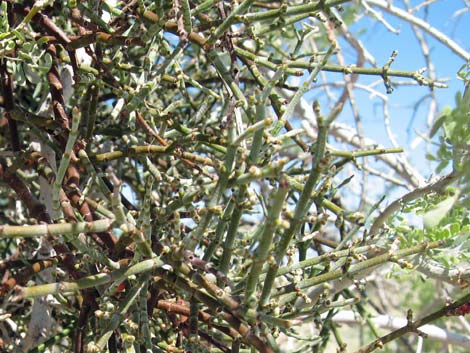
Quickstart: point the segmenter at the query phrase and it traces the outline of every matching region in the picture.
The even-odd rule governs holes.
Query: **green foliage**
[[[459,92],[456,97],[456,105],[454,109],[446,108],[436,121],[430,132],[431,138],[439,132],[439,142],[438,149],[435,155],[428,155],[428,159],[437,162],[436,172],[440,173],[451,164],[453,172],[458,176],[457,188],[449,189],[445,194],[434,195],[433,199],[422,199],[414,204],[407,206],[407,211],[413,211],[423,215],[423,224],[426,230],[426,237],[430,239],[454,239],[454,246],[462,245],[460,255],[468,258],[468,247],[463,245],[467,241],[463,241],[468,231],[469,216],[470,166],[470,93],[468,81],[465,81],[466,87],[463,95]],[[441,260],[455,262],[454,260],[446,259],[446,256],[441,256]],[[460,76],[466,77],[461,69]]]
[[[433,136],[440,131],[439,139],[440,143],[435,156],[428,156],[431,160],[439,162],[435,172],[441,173],[450,163],[455,173],[459,175],[458,189],[450,189],[447,194],[435,195],[433,200],[427,200],[423,199],[413,205],[409,205],[409,210],[423,215],[423,223],[426,229],[426,236],[430,239],[454,239],[454,245],[459,245],[465,238],[469,229],[469,221],[468,196],[470,176],[470,124],[470,91],[466,82],[466,88],[463,96],[459,93],[456,97],[456,105],[454,109],[446,108],[436,121],[429,135]],[[461,256],[468,257],[468,246],[461,246]]]
[[[465,79],[466,88],[463,94],[457,94],[455,108],[445,108],[434,124],[430,132],[430,136],[439,135],[438,149],[435,154],[428,154],[428,159],[437,163],[436,168],[436,173],[448,171],[451,166],[451,174],[455,176],[453,185],[428,194],[403,205],[401,209],[402,213],[422,217],[423,227],[410,224],[410,219],[399,215],[395,216],[391,224],[390,232],[399,236],[401,241],[400,246],[404,248],[427,241],[441,241],[446,244],[445,248],[430,250],[428,259],[424,261],[431,270],[440,268],[447,273],[458,273],[467,267],[470,259],[470,213],[469,202],[470,140],[470,92],[468,84],[468,73],[464,74],[462,68],[458,75]],[[413,289],[403,303],[417,310],[421,309],[432,300],[433,292],[429,287],[434,285],[423,277],[423,283],[415,279]],[[410,269],[404,270],[397,267],[393,274],[404,286],[411,282],[407,276],[417,275]],[[419,298],[414,297],[415,293],[419,293]],[[442,324],[443,320],[436,322]]]
[[[455,172],[461,174],[461,179],[460,186],[462,190],[463,201],[468,203],[469,199],[468,193],[470,189],[470,96],[469,81],[465,81],[465,90],[463,94],[458,93],[456,97],[456,105],[454,109],[446,108],[436,121],[430,132],[432,138],[439,130],[439,147],[435,155],[429,155],[428,158],[439,163],[436,170],[439,173],[446,169],[450,164]]]

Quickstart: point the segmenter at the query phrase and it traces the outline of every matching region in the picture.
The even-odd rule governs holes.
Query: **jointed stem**
[[[319,128],[317,145],[316,146],[314,158],[309,176],[298,201],[294,212],[294,216],[289,227],[283,235],[275,250],[275,263],[271,265],[266,276],[261,297],[260,304],[262,306],[266,305],[269,299],[271,290],[279,267],[290,243],[294,236],[300,228],[304,217],[308,210],[309,203],[313,190],[317,183],[322,171],[322,161],[324,157],[327,139],[327,132],[330,121],[326,120],[325,122],[323,117],[318,116],[318,124]]]
[[[72,127],[68,137],[67,142],[63,156],[61,160],[55,180],[53,186],[53,196],[52,201],[54,210],[58,212],[60,208],[59,195],[65,173],[69,165],[75,142],[78,136],[78,130],[80,122],[81,114],[78,108],[74,107],[72,111],[73,118],[72,121]]]
[[[89,222],[69,223],[45,224],[22,226],[12,226],[8,225],[0,226],[0,238],[19,238],[23,237],[27,238],[45,236],[51,235],[68,234],[91,233],[104,232],[110,230],[113,220],[109,219],[100,220]]]
[[[21,288],[19,293],[21,297],[28,298],[48,295],[49,294],[72,294],[80,290],[114,282],[120,283],[125,280],[130,276],[155,270],[165,264],[157,257],[142,261],[130,267],[120,269],[110,273],[103,273],[81,278],[74,282],[61,282]]]

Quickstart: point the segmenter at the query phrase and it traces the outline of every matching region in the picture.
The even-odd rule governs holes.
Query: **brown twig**
[[[435,321],[443,317],[450,315],[454,315],[453,311],[455,311],[460,307],[470,302],[470,294],[466,294],[466,295],[449,305],[445,305],[440,309],[426,316],[416,320],[412,322],[412,318],[410,317],[406,326],[403,327],[388,334],[378,338],[368,345],[359,349],[354,353],[369,353],[379,348],[381,348],[386,344],[408,333],[419,333],[419,328],[422,326]]]

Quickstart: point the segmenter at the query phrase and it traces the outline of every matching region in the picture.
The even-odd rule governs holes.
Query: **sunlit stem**
[[[189,76],[183,73],[183,77],[184,81],[188,83],[196,88],[200,89],[203,92],[207,94],[216,99],[220,99],[221,97],[217,93],[210,89],[201,85],[201,84]]]
[[[284,166],[288,160],[284,158],[277,160],[260,169],[255,172],[248,172],[241,175],[237,178],[229,181],[229,186],[238,186],[251,183],[251,182],[264,179],[278,176]]]
[[[256,21],[275,19],[281,16],[290,16],[297,15],[305,13],[314,13],[326,8],[336,6],[346,2],[350,0],[331,0],[327,1],[311,2],[303,4],[284,7],[282,6],[277,9],[248,13],[240,17],[240,21],[246,21],[250,23]]]
[[[401,153],[403,152],[403,148],[399,147],[400,148],[379,148],[370,150],[350,151],[342,151],[334,149],[329,149],[329,153],[333,156],[338,157],[343,157],[352,159],[356,158],[376,155],[396,153]]]
[[[268,126],[272,123],[272,119],[270,118],[266,118],[261,121],[259,121],[256,123],[247,128],[242,134],[240,134],[234,142],[235,145],[240,145],[240,143],[254,133],[263,129]]]
[[[54,3],[54,1],[48,0],[37,0],[33,5],[33,6],[23,19],[21,23],[16,27],[16,30],[21,31],[22,31],[27,24],[31,21],[36,14],[42,11],[45,7],[50,6]]]
[[[111,182],[112,182],[113,186],[113,191],[111,194],[110,192],[112,209],[115,216],[116,223],[120,226],[125,228],[121,229],[125,232],[129,232],[126,216],[123,205],[121,201],[121,196],[120,192],[122,184],[122,181],[119,180],[113,172],[110,166],[107,171],[108,177]]]
[[[214,4],[218,1],[216,0],[206,0],[197,6],[191,11],[193,15],[195,15],[201,12],[203,12],[209,9],[214,6]]]
[[[345,276],[351,276],[359,274],[366,269],[370,269],[390,261],[395,261],[404,257],[431,249],[440,247],[444,244],[441,240],[436,242],[424,243],[405,249],[399,250],[395,252],[388,252],[350,266],[346,272],[342,268],[304,280],[295,284],[296,289],[304,289],[323,283],[335,280]],[[289,285],[281,288],[273,296],[281,296],[279,299],[279,305],[282,305],[293,300],[299,296],[294,290],[294,286]]]
[[[226,237],[223,243],[223,252],[219,267],[219,271],[225,274],[227,273],[230,267],[232,255],[233,253],[235,240],[237,235],[238,229],[243,212],[243,208],[239,206],[241,201],[245,199],[245,194],[248,188],[248,184],[240,185],[240,187],[234,198],[229,202],[233,202],[235,207],[231,216]],[[251,164],[256,160],[259,153],[262,142],[263,132],[265,126],[261,125],[259,130],[256,131],[252,145],[247,166]],[[247,115],[252,115],[254,114],[251,103],[246,110]],[[264,111],[262,116],[256,115],[257,122],[255,125],[263,121],[264,117]],[[240,172],[245,171],[245,165],[240,167]],[[236,141],[240,139],[241,134],[233,144],[238,145]]]
[[[109,161],[126,157],[133,157],[142,154],[165,154],[167,147],[161,146],[156,146],[148,145],[146,146],[130,146],[124,151],[119,151],[107,152],[91,156],[91,160],[98,163],[103,162],[107,162]]]
[[[69,223],[47,224],[12,226],[8,225],[0,226],[0,238],[27,238],[45,236],[51,235],[68,234],[91,233],[96,233],[108,231],[111,227],[113,220],[111,219],[105,219],[89,222]]]
[[[271,93],[274,86],[284,73],[286,68],[282,65],[279,70],[275,73],[271,80],[267,81],[260,75],[260,79],[264,86],[261,94],[261,98],[256,102],[255,115],[256,119],[256,123],[260,123],[261,121],[265,121],[266,109],[266,102]],[[249,156],[248,160],[248,164],[254,164],[256,165],[263,141],[264,125],[261,129],[256,131],[254,135]]]
[[[99,213],[107,218],[114,219],[115,217],[112,211],[111,211],[106,208],[101,204],[95,201],[95,200],[88,197],[85,197],[85,201],[89,204],[88,205]]]
[[[52,283],[29,287],[21,288],[19,292],[20,297],[28,298],[60,293],[64,295],[72,294],[80,290],[99,286],[105,284],[116,282],[120,283],[125,280],[130,276],[155,270],[156,269],[164,265],[164,263],[157,257],[151,259],[145,260],[127,268],[122,268],[109,273],[101,273],[81,278],[73,282],[64,282]]]
[[[325,254],[307,259],[303,261],[287,266],[281,267],[277,272],[277,276],[281,276],[294,271],[298,269],[302,269],[314,266],[323,262],[327,263],[331,261],[331,259],[338,259],[344,257],[351,256],[355,254],[360,255],[374,250],[374,246],[363,246],[353,249],[349,249],[337,251],[329,252]],[[264,265],[263,270],[264,274],[260,275],[260,279],[264,279],[266,275],[265,274],[269,269],[269,265]],[[380,249],[376,249],[376,251],[380,251]]]

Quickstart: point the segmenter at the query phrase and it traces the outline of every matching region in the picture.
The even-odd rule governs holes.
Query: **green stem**
[[[92,137],[95,124],[97,116],[97,109],[98,99],[100,88],[98,82],[94,82],[89,88],[87,96],[90,98],[90,102],[85,102],[87,109],[85,109],[86,114],[84,118],[85,118],[86,126],[85,138],[89,141]]]
[[[221,98],[217,93],[210,89],[201,85],[201,84],[189,76],[183,73],[183,77],[184,81],[188,83],[194,87],[199,89],[203,92],[218,100],[222,99]]]
[[[242,134],[240,134],[234,142],[234,145],[238,146],[239,145],[240,145],[242,141],[254,133],[258,131],[263,131],[264,128],[269,126],[272,122],[272,118],[266,118],[262,120],[261,120],[250,126],[245,129]]]
[[[106,162],[117,159],[136,156],[142,154],[165,154],[168,148],[163,146],[148,145],[146,146],[131,146],[127,147],[125,151],[116,151],[97,154],[91,156],[91,160],[99,163],[102,162]]]
[[[152,232],[151,219],[151,215],[152,195],[154,178],[152,175],[148,175],[146,179],[145,188],[145,193],[138,222],[139,225],[142,230],[141,235],[141,244],[137,248],[135,252],[133,261],[135,262],[139,260],[141,256],[146,256],[151,255],[151,240]],[[148,253],[150,248],[150,254]]]
[[[295,93],[282,115],[276,123],[273,128],[271,132],[272,136],[276,136],[291,116],[295,108],[306,91],[310,89],[311,84],[316,78],[322,69],[326,64],[328,60],[333,53],[336,47],[331,46],[321,62],[317,65],[315,67],[307,79]]]
[[[248,105],[244,94],[240,88],[237,84],[233,79],[231,75],[228,71],[225,65],[220,58],[218,52],[212,51],[208,55],[218,73],[221,78],[226,84],[235,98],[238,100],[237,104],[240,104],[245,109]]]
[[[54,181],[52,193],[52,204],[55,211],[59,213],[60,207],[59,194],[62,187],[62,182],[70,162],[73,149],[76,140],[78,136],[78,131],[81,117],[81,113],[77,107],[74,107],[72,111],[72,127],[69,133],[64,153],[59,166],[55,181]]]
[[[234,47],[235,52],[239,57],[248,59],[255,63],[270,69],[274,71],[277,71],[281,69],[284,64],[285,66],[284,72],[287,74],[297,76],[302,76],[304,71],[290,68],[287,63],[283,64],[277,64],[263,57],[248,50],[242,48],[238,46]],[[254,70],[253,74],[257,80],[266,80],[261,74],[258,70]],[[307,67],[302,69],[307,69]]]
[[[304,217],[308,210],[309,202],[314,188],[321,174],[322,170],[321,166],[325,153],[327,138],[329,121],[324,122],[324,118],[318,115],[318,135],[316,149],[310,173],[306,183],[302,191],[294,212],[294,216],[289,227],[282,237],[275,250],[275,257],[274,262],[270,267],[266,276],[260,302],[260,306],[265,306],[269,299],[271,290],[279,267],[291,241],[300,228]]]
[[[145,276],[142,289],[140,293],[140,326],[139,324],[140,330],[140,337],[143,341],[146,352],[152,352],[152,345],[149,319],[148,312],[147,303],[148,287],[150,276],[148,273]]]
[[[85,201],[89,204],[88,205],[99,213],[107,218],[114,219],[115,217],[115,215],[109,210],[99,203],[95,201],[95,200],[88,197],[85,197]]]
[[[193,15],[206,11],[213,7],[214,5],[218,0],[206,0],[197,6],[191,11]]]
[[[131,288],[129,292],[121,302],[120,300],[119,307],[109,320],[104,331],[106,332],[98,339],[94,345],[101,353],[104,349],[104,348],[112,334],[117,328],[121,324],[123,317],[127,312],[132,304],[135,302],[148,279],[148,276],[143,276],[139,281],[139,283]]]
[[[248,163],[252,165],[256,165],[258,161],[259,152],[261,151],[262,143],[263,143],[264,125],[262,129],[256,131],[252,141],[250,153],[248,159]],[[257,123],[264,121],[265,117],[265,102],[263,101],[257,104],[256,109],[256,119]]]
[[[239,190],[236,199],[238,200],[233,202],[239,206],[235,208],[232,214],[225,239],[223,243],[223,251],[222,256],[219,267],[219,271],[223,273],[223,274],[227,274],[230,267],[231,261],[232,256],[234,248],[234,244],[237,236],[237,232],[241,217],[243,212],[241,208],[238,203],[243,198],[245,193],[247,189],[247,185],[242,185]]]
[[[313,257],[303,261],[295,263],[295,264],[288,266],[281,267],[277,272],[277,276],[281,276],[294,271],[298,269],[303,269],[314,266],[318,264],[323,262],[327,262],[344,257],[351,256],[355,254],[363,254],[373,250],[374,246],[365,246],[359,247],[355,249],[350,249],[330,252],[319,256]],[[269,268],[267,264],[263,270],[266,272]],[[263,273],[260,278],[264,278],[267,276]]]
[[[217,225],[214,237],[211,242],[204,255],[203,260],[207,262],[210,261],[215,251],[220,244],[222,237],[226,227],[228,221],[232,218],[232,214],[235,208],[236,202],[232,197],[229,203],[226,207],[222,216],[220,220]]]
[[[48,224],[29,225],[17,226],[12,226],[8,225],[0,226],[0,238],[27,238],[45,236],[50,236],[62,234],[96,233],[109,231],[113,222],[113,219],[105,219],[89,222],[70,223]]]
[[[95,248],[89,245],[84,244],[76,235],[72,234],[64,233],[65,240],[70,243],[79,251],[83,254],[86,254],[96,261],[96,263],[104,265],[114,270],[119,270],[120,266],[119,262],[116,262],[107,257],[106,254],[99,251]]]
[[[339,269],[307,279],[295,284],[280,288],[274,295],[277,296],[282,296],[279,300],[279,305],[282,305],[295,299],[299,295],[294,291],[311,287],[325,282],[329,282],[345,276],[353,276],[363,271],[383,264],[390,261],[395,261],[401,258],[435,248],[440,247],[444,244],[441,240],[436,242],[424,243],[409,248],[396,251],[395,253],[389,252],[379,255],[367,260],[351,265],[347,271],[343,269]]]
[[[96,171],[87,154],[82,148],[78,153],[78,157],[80,158],[80,162],[84,165],[88,174],[94,177],[99,189],[104,196],[109,200],[111,199],[111,193],[106,185],[100,176],[97,175]]]
[[[256,168],[252,171],[248,171],[248,172],[241,175],[235,179],[231,179],[228,184],[229,187],[242,185],[246,184],[250,184],[252,182],[268,178],[272,178],[278,176],[284,166],[289,160],[283,158],[270,163],[265,167],[261,169]]]
[[[337,157],[344,157],[350,159],[354,159],[356,158],[377,155],[396,153],[403,153],[403,148],[399,147],[397,148],[379,148],[370,150],[352,151],[343,151],[331,149],[328,150],[331,155]]]
[[[208,40],[208,43],[212,46],[218,38],[220,38],[231,25],[235,23],[238,17],[243,13],[250,7],[254,0],[245,0],[232,11],[229,16],[227,16],[223,22],[217,27]]]
[[[234,244],[241,218],[243,213],[243,209],[241,205],[242,200],[245,200],[245,195],[248,188],[248,184],[244,184],[239,187],[237,194],[230,201],[233,205],[234,209],[232,213],[225,240],[223,244],[223,251],[222,258],[220,262],[219,270],[226,275],[229,269],[234,248]],[[256,162],[259,153],[263,135],[264,125],[260,129],[256,131],[252,144],[250,153],[247,164],[248,166]],[[250,117],[254,114],[251,103],[246,110],[247,115]],[[264,110],[262,115],[256,113],[257,123],[264,119]],[[240,169],[240,172],[245,171],[246,167],[244,164]],[[236,140],[233,145],[238,145]],[[264,103],[262,105],[264,108]]]
[[[229,177],[233,170],[237,149],[234,143],[236,136],[236,126],[235,119],[233,115],[229,122],[228,131],[228,145],[223,170],[211,196],[208,202],[207,206],[209,209],[216,205],[222,197],[229,181]],[[213,216],[212,212],[208,212],[199,224],[194,232],[187,235],[184,240],[184,245],[187,250],[193,251],[201,239]]]
[[[283,21],[273,21],[275,22],[268,24],[270,25],[263,26],[256,30],[256,35],[259,36],[265,35],[267,33],[272,32],[277,30],[281,30],[282,32],[282,28],[285,28],[291,25],[301,21],[309,17],[311,17],[311,13],[306,13],[308,14],[302,14],[295,16],[293,16]],[[279,47],[275,49],[279,52],[283,49]],[[288,54],[284,52],[283,55],[284,57],[288,57],[291,55],[285,55]],[[301,45],[299,43],[299,50]]]
[[[321,11],[323,9],[333,7],[345,3],[351,0],[331,0],[329,1],[318,1],[313,3],[309,3],[300,5],[288,6],[283,5],[276,9],[259,12],[249,13],[241,16],[240,20],[246,23],[251,23],[255,21],[260,21],[281,18],[283,17],[308,13],[313,13]]]
[[[271,61],[266,57],[261,56],[251,52],[238,46],[235,46],[235,51],[238,56],[251,60],[255,63],[275,71],[279,69],[283,65],[287,65],[286,73],[290,75],[302,76],[303,72],[299,69],[306,70],[304,69],[313,70],[320,64],[302,60],[284,61],[277,63],[275,59]],[[331,64],[324,64],[321,69],[323,71],[347,74],[356,74],[378,76],[382,76],[383,72],[383,68],[379,67],[375,68],[350,66],[343,66]],[[445,88],[447,85],[428,79],[417,71],[387,70],[387,76],[392,77],[398,77],[409,78],[414,80],[421,85],[426,85],[434,87]]]
[[[364,218],[365,219],[364,215],[358,212],[348,212],[331,201],[321,196],[313,195],[312,194],[312,198],[315,197],[317,201],[323,207],[334,213],[335,215],[343,217],[346,220],[357,225],[363,226],[364,222]],[[305,186],[291,177],[287,177],[288,180],[293,189],[297,191],[302,192]]]
[[[188,34],[192,32],[192,23],[191,16],[190,5],[188,0],[181,0],[180,3],[183,15],[183,21],[185,30]]]
[[[109,273],[101,273],[94,275],[81,278],[73,282],[60,282],[22,288],[20,291],[20,296],[24,298],[29,298],[59,293],[64,295],[71,294],[83,289],[95,287],[113,282],[121,282],[125,280],[130,276],[155,270],[165,264],[157,256],[155,258],[146,260],[143,261],[127,268],[123,268]]]
[[[273,237],[276,230],[279,225],[279,216],[282,210],[286,196],[289,190],[287,182],[285,178],[281,178],[278,189],[273,197],[265,223],[264,230],[254,255],[250,273],[249,273],[246,286],[245,297],[245,303],[250,307],[254,307],[254,295],[262,268],[268,257],[271,247]]]

